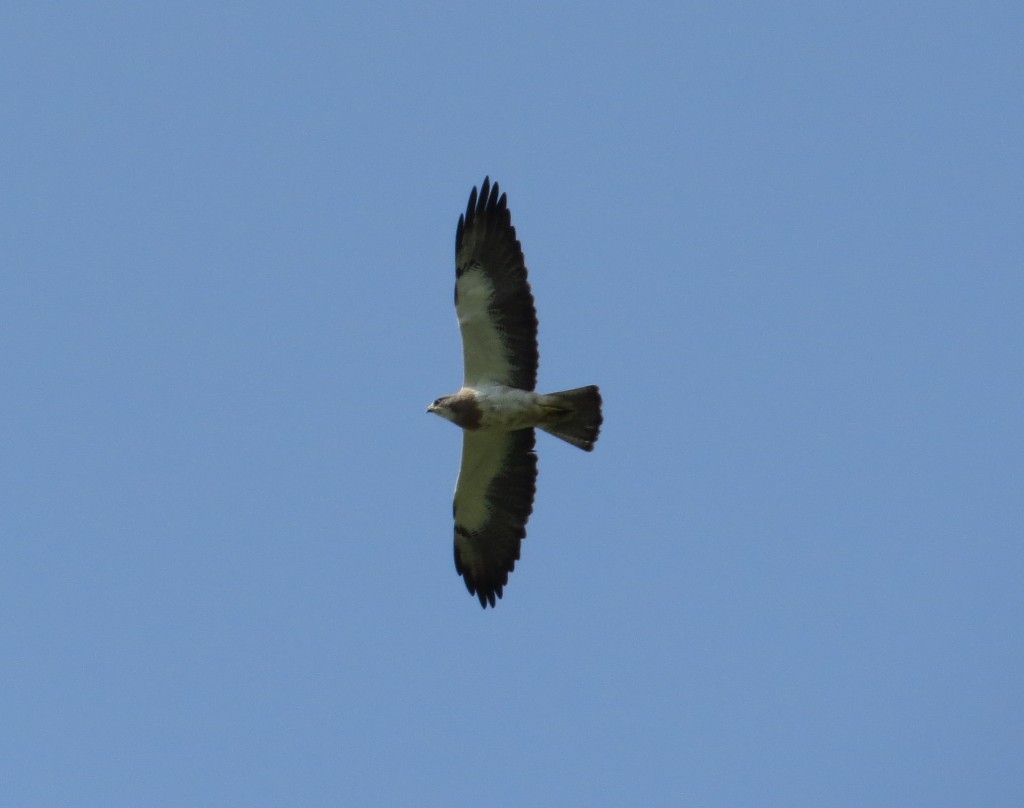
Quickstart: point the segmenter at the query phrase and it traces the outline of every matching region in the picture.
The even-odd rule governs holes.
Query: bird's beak
[[[431,405],[429,405],[426,411],[428,413],[435,411],[435,407],[432,403]]]

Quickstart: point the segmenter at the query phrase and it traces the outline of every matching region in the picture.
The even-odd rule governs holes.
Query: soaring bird
[[[436,399],[427,410],[463,428],[462,461],[454,498],[454,554],[456,570],[484,608],[495,605],[519,556],[526,524],[532,511],[537,473],[535,427],[587,451],[593,450],[602,422],[602,401],[597,385],[546,394],[535,392],[538,363],[537,318],[522,249],[511,221],[505,194],[486,177],[478,193],[475,186],[457,226],[455,304],[463,342],[464,382],[459,392]]]

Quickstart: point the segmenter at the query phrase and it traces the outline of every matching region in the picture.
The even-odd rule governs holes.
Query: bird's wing
[[[455,303],[463,341],[465,386],[474,388],[490,382],[526,390],[535,389],[538,362],[537,319],[522,251],[506,205],[506,196],[499,193],[499,186],[485,178],[478,197],[475,186],[470,196],[466,212],[459,220],[456,238],[456,272]]]
[[[467,589],[478,597],[482,606],[494,605],[518,559],[527,521],[532,510],[537,472],[534,429],[510,431],[464,431],[462,462],[454,500],[454,554],[456,570],[464,579]]]

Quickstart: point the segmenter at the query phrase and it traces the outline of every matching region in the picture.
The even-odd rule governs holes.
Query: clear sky
[[[1021,806],[1024,801],[1024,12],[1021,2],[930,3],[60,3],[6,2],[0,12],[0,804],[7,806],[682,806]],[[483,611],[453,570],[451,502],[462,440],[456,427],[424,412],[429,402],[461,385],[461,347],[452,305],[454,229],[471,188],[488,174],[503,185],[525,251],[540,318],[542,389],[601,384],[606,426],[593,455],[540,434],[538,496],[520,561],[496,609]]]

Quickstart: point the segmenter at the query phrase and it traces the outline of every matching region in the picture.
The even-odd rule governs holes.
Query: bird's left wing
[[[490,431],[464,431],[462,462],[454,500],[454,553],[456,570],[464,579],[467,589],[478,597],[482,606],[494,605],[518,559],[527,521],[532,510],[537,472],[534,428],[508,432]]]
[[[475,186],[470,196],[466,212],[459,220],[456,238],[456,275],[455,302],[463,341],[465,386],[477,387],[491,382],[526,390],[535,389],[538,362],[537,319],[521,246],[516,236],[504,194],[499,195],[499,186],[485,178],[478,197]]]

